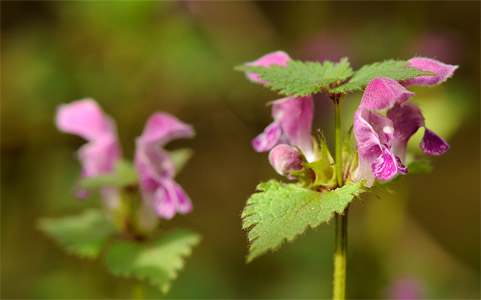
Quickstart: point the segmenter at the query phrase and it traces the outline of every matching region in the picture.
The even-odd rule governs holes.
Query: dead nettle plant
[[[328,61],[322,63],[293,60],[284,51],[277,51],[235,68],[244,72],[250,81],[262,84],[285,97],[271,102],[273,122],[251,142],[256,152],[269,152],[269,161],[275,171],[294,183],[284,183],[274,180],[258,184],[256,192],[248,200],[242,214],[243,228],[248,230],[248,238],[251,243],[247,261],[249,262],[270,250],[276,249],[285,241],[292,241],[310,227],[314,228],[335,218],[335,238],[333,299],[344,299],[346,287],[347,226],[349,203],[363,192],[369,192],[375,185],[385,185],[396,180],[403,175],[430,170],[428,161],[407,160],[406,153],[408,140],[419,128],[424,127],[424,136],[419,146],[427,155],[441,155],[449,149],[449,143],[426,127],[422,111],[418,105],[410,101],[414,94],[406,88],[417,85],[436,85],[443,82],[453,74],[457,67],[428,58],[416,57],[407,61],[391,60],[370,64],[353,71],[346,57],[336,63]],[[322,134],[311,136],[314,111],[313,93],[326,93],[333,103],[335,118],[335,153],[333,157]],[[346,94],[364,90],[360,104],[353,117],[353,126],[343,138],[341,119],[341,105]],[[355,137],[355,147],[351,143],[351,134]]]

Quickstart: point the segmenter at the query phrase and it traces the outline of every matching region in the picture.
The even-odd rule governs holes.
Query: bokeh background
[[[190,228],[200,232],[203,238],[169,293],[167,298],[329,298],[331,294],[334,225],[330,224],[309,231],[295,241],[246,265],[247,237],[241,226],[240,215],[246,200],[258,183],[277,176],[268,163],[266,154],[253,152],[249,142],[272,121],[265,103],[278,97],[275,93],[247,81],[242,73],[234,71],[232,67],[278,49],[286,50],[293,58],[307,60],[335,60],[348,55],[354,68],[377,61],[425,56],[460,66],[454,77],[439,87],[412,89],[418,94],[412,99],[423,107],[428,127],[447,139],[453,148],[441,157],[429,157],[434,167],[434,173],[408,176],[397,182],[395,195],[382,191],[355,201],[350,210],[349,231],[348,298],[401,298],[397,289],[423,299],[480,299],[480,3],[452,1],[380,2],[213,2],[187,1],[156,2],[138,1],[64,1],[1,2],[1,298],[129,298],[131,280],[112,278],[101,264],[67,255],[35,228],[40,217],[60,217],[101,205],[97,198],[79,202],[72,197],[72,187],[81,168],[74,153],[84,142],[81,138],[59,133],[53,122],[57,105],[86,97],[93,97],[116,120],[125,158],[132,159],[135,138],[139,135],[148,116],[157,111],[170,112],[196,128],[196,138],[170,143],[169,149],[186,146],[195,149],[195,155],[177,179],[193,199],[195,210],[161,226]],[[327,98],[317,95],[315,128],[321,128],[332,142],[333,109]],[[346,98],[343,104],[345,131],[362,94],[358,93]],[[417,148],[421,132],[410,143],[414,155],[426,158]],[[155,288],[149,288],[146,296],[156,298],[162,296]]]

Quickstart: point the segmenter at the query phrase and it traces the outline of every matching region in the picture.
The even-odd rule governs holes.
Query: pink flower
[[[114,171],[115,165],[121,156],[121,151],[117,139],[115,124],[111,118],[106,115],[95,101],[91,99],[84,99],[67,104],[63,104],[58,108],[56,118],[56,124],[60,131],[81,136],[89,142],[78,150],[78,157],[82,164],[81,176],[85,178],[106,174]],[[101,192],[108,205],[117,205],[118,199],[118,189],[105,187]],[[83,190],[77,193],[77,197],[84,198],[89,195],[88,191]]]
[[[183,189],[175,182],[174,177],[176,172],[174,164],[169,153],[162,148],[173,139],[192,137],[194,132],[191,126],[166,113],[156,113],[149,118],[142,134],[136,141],[135,165],[139,175],[140,184],[143,200],[152,203],[158,215],[166,219],[170,219],[178,212],[182,214],[189,213],[192,209],[192,204],[190,199]]]
[[[314,158],[314,154],[311,135],[314,110],[314,104],[312,95],[302,97],[297,97],[291,96],[271,102],[272,108],[272,116],[274,120],[263,132],[253,139],[252,144],[255,151],[260,152],[264,152],[273,149],[269,155],[271,164],[277,172],[283,175],[287,175],[287,164],[292,164],[286,162],[288,150],[294,149],[298,156],[299,154],[295,148],[298,147],[310,163]],[[282,51],[277,51],[265,55],[254,61],[245,64],[251,66],[262,66],[267,67],[274,65],[287,66],[287,62],[291,60],[290,56],[286,53]],[[266,83],[257,74],[246,72],[246,76],[252,81],[259,83]],[[289,157],[292,158],[294,151],[290,151]],[[277,148],[276,152],[274,149],[277,145],[284,146]]]
[[[407,169],[402,163],[405,159],[408,140],[421,126],[425,128],[425,133],[420,145],[421,149],[427,154],[436,155],[441,155],[449,149],[447,142],[425,126],[424,118],[420,109],[416,104],[406,101],[415,94],[408,91],[400,84],[393,80],[386,78],[376,78],[371,81],[366,88],[359,107],[354,116],[354,133],[357,143],[359,158],[359,166],[354,175],[356,181],[367,179],[366,186],[371,187],[374,181],[374,177],[383,180],[391,179],[397,174],[407,174]],[[456,67],[442,64],[433,60],[425,59],[413,59],[409,61],[415,66],[429,66],[429,71],[436,72],[436,80],[423,78],[428,76],[420,76],[408,82],[403,82],[404,85],[421,84],[436,84],[443,81],[450,76]],[[375,111],[383,111],[387,110],[386,117]]]
[[[272,115],[274,122],[267,126],[263,133],[259,134],[252,142],[253,147],[255,151],[260,152],[268,151],[277,145],[282,144],[286,144],[298,147],[302,152],[308,161],[313,161],[314,157],[311,134],[314,111],[314,105],[312,96],[307,96],[303,97],[288,97],[271,102],[272,106]]]

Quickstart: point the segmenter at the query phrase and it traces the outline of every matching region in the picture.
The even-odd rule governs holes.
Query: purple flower
[[[140,184],[143,200],[152,204],[159,216],[169,220],[178,212],[182,214],[189,213],[192,209],[192,204],[190,199],[185,192],[174,180],[176,170],[172,159],[169,153],[162,148],[173,139],[193,137],[194,132],[191,126],[184,123],[169,114],[161,113],[157,113],[149,118],[142,134],[136,141],[135,165],[139,175]]]
[[[275,147],[270,151],[269,156],[269,160],[274,169],[281,175],[287,176],[290,179],[295,179],[296,177],[289,174],[289,171],[297,171],[303,169],[302,159],[298,151],[295,147],[288,145],[282,144]]]
[[[287,61],[291,60],[290,56],[286,53],[282,51],[276,51],[271,53],[267,54],[256,60],[251,62],[245,63],[245,65],[250,66],[261,66],[268,67],[271,65],[276,65],[287,66]],[[246,72],[246,75],[248,78],[250,80],[257,83],[268,83],[261,79],[258,74]]]
[[[253,139],[252,144],[255,151],[260,152],[268,151],[277,145],[282,144],[286,144],[298,147],[309,162],[314,159],[311,133],[314,110],[314,105],[312,96],[306,96],[304,97],[288,97],[271,102],[272,108],[272,115],[274,122],[267,126],[263,132]]]
[[[79,149],[78,156],[82,164],[81,176],[85,178],[106,174],[114,171],[116,162],[120,159],[121,151],[117,139],[115,124],[111,118],[106,115],[95,101],[91,99],[85,99],[62,105],[58,108],[56,118],[56,124],[60,131],[81,136],[89,142]],[[101,192],[108,205],[112,206],[118,204],[118,189],[105,187]],[[77,193],[77,197],[84,198],[89,195],[88,191],[82,190]]]
[[[387,78],[376,78],[369,83],[364,93],[359,107],[354,116],[354,134],[356,139],[359,157],[359,166],[354,175],[355,180],[367,180],[366,186],[371,187],[375,179],[388,180],[399,174],[407,174],[407,169],[403,164],[406,154],[407,143],[411,136],[421,127],[425,128],[425,134],[420,145],[421,149],[427,154],[438,155],[442,154],[448,150],[449,146],[446,141],[427,128],[425,126],[424,118],[420,109],[416,104],[407,101],[414,94],[395,81]],[[383,111],[387,110],[386,117],[375,111]]]
[[[453,75],[454,71],[459,67],[456,65],[451,65],[445,64],[436,60],[427,58],[416,57],[409,60],[410,64],[408,67],[415,67],[423,71],[427,71],[435,73],[437,75],[433,76],[427,75],[419,76],[413,79],[406,80],[400,83],[404,86],[407,87],[415,85],[435,85],[443,82]]]

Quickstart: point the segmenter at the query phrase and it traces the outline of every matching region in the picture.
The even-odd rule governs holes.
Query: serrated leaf
[[[327,188],[331,188],[337,185],[334,160],[328,148],[324,138],[321,135],[320,140],[320,150],[315,149],[318,152],[315,157],[316,161],[306,164],[311,170],[315,173],[316,177],[312,185],[313,186],[322,186]]]
[[[191,158],[193,155],[193,150],[188,148],[184,148],[175,150],[169,152],[172,159],[173,160],[176,172],[178,174],[185,165]]]
[[[420,70],[413,67],[406,68],[410,63],[406,61],[388,60],[387,61],[379,62],[364,66],[355,72],[348,82],[332,89],[331,92],[344,93],[360,90],[366,87],[367,84],[375,78],[381,77],[388,78],[398,81],[409,79],[422,75],[435,75],[434,73]]]
[[[200,242],[200,236],[194,232],[182,231],[176,231],[160,237],[149,243],[144,243],[121,241],[115,243],[108,251],[105,258],[105,263],[109,271],[115,276],[131,277],[140,280],[148,280],[152,285],[156,286],[164,293],[168,292],[171,283],[177,276],[178,271],[182,269],[184,265],[184,258],[190,255],[192,251],[192,247],[196,245]]]
[[[352,183],[326,193],[321,193],[300,187],[294,184],[285,185],[274,180],[259,184],[257,188],[260,192],[254,194],[249,198],[242,214],[244,230],[250,228],[248,238],[251,243],[250,250],[247,260],[249,262],[267,251],[278,248],[285,240],[292,241],[309,227],[313,228],[324,222],[328,222],[333,216],[335,212],[342,213],[351,200],[363,190],[364,182]]]
[[[293,60],[289,61],[287,67],[276,65],[270,65],[269,67],[257,66],[242,66],[236,69],[258,74],[260,78],[268,82],[266,85],[275,91],[279,91],[280,94],[286,95],[305,96],[311,94],[320,92],[330,84],[345,80],[353,74],[347,58],[343,58],[339,63],[335,63],[328,61],[322,63],[316,62],[305,62]]]
[[[81,179],[80,184],[81,189],[96,189],[109,186],[112,187],[122,187],[135,184],[139,181],[138,180],[137,173],[133,164],[127,161],[123,160],[119,160],[116,164],[114,173],[102,175]]]
[[[43,219],[39,220],[38,225],[39,229],[52,238],[62,247],[68,252],[79,256],[94,259],[100,254],[108,239],[115,233],[115,229],[103,212],[95,210],[89,210],[81,214],[57,219]]]

